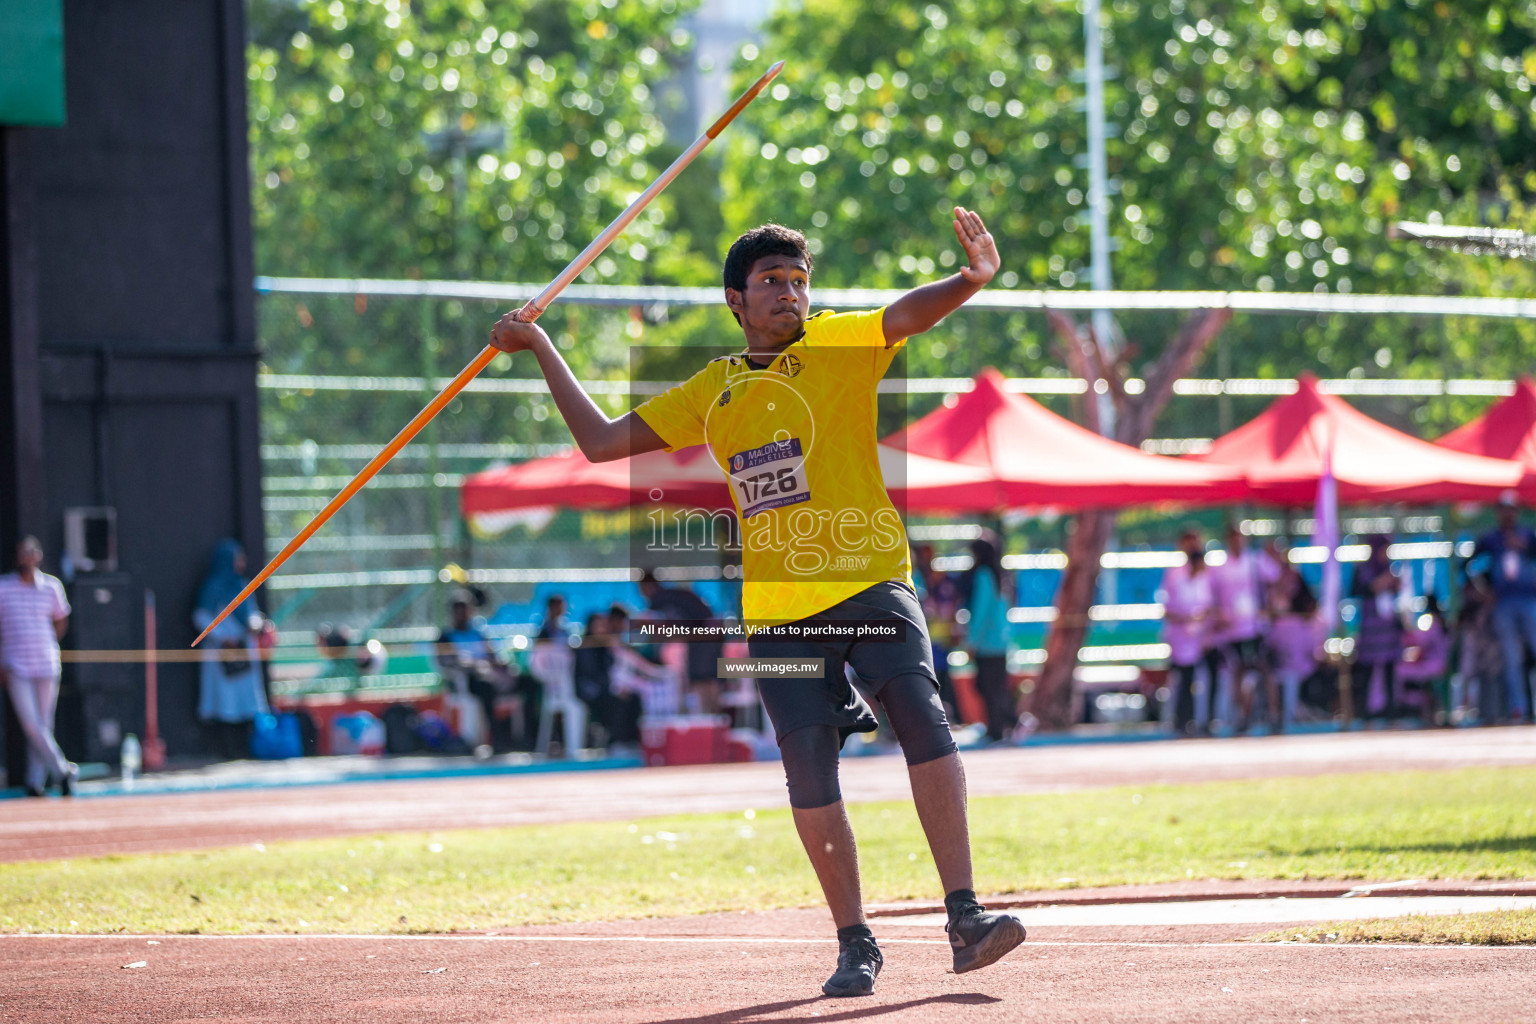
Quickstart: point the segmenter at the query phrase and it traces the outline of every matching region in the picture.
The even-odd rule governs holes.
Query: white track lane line
[[[832,938],[772,938],[748,936],[697,937],[624,935],[608,936],[506,935],[460,935],[268,934],[250,935],[98,934],[27,933],[0,936],[0,943],[13,939],[46,940],[154,940],[161,943],[172,941],[258,941],[291,940],[311,942],[333,940],[387,942],[510,942],[530,944],[545,943],[644,943],[673,944],[832,945]],[[1018,949],[1098,947],[1169,949],[1235,948],[1260,949],[1415,950],[1446,953],[1493,952],[1529,953],[1536,950],[1536,945],[1436,945],[1432,944],[1252,942],[1248,941],[1180,942],[1092,940],[1030,941]],[[946,940],[881,938],[881,945],[928,945],[949,946]]]
[[[1258,926],[1406,917],[1412,915],[1446,916],[1497,911],[1536,910],[1536,896],[1358,896],[1350,897],[1288,897],[1284,898],[1151,901],[1123,904],[1046,904],[1012,909],[1030,927],[1136,927],[1246,925]],[[943,913],[874,918],[880,926],[941,928],[948,920]]]

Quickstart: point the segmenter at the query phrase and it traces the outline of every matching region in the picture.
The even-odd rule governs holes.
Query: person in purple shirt
[[[1212,710],[1212,718],[1246,729],[1252,697],[1257,693],[1268,695],[1272,682],[1260,650],[1266,589],[1280,578],[1280,565],[1268,552],[1248,550],[1247,539],[1235,523],[1226,530],[1227,559],[1223,564],[1212,568],[1211,584],[1215,603],[1215,620],[1210,641],[1221,657],[1221,681]],[[1259,678],[1252,684],[1248,680],[1255,675]]]
[[[1413,688],[1419,690],[1419,707],[1425,725],[1436,724],[1436,705],[1442,702],[1437,690],[1450,669],[1450,640],[1437,597],[1431,594],[1425,596],[1425,607],[1422,613],[1416,616],[1404,635],[1405,649],[1396,671],[1400,705]]]
[[[27,740],[28,752],[25,785],[29,796],[41,797],[50,779],[58,781],[64,796],[73,796],[78,768],[64,756],[54,736],[55,708],[59,690],[61,660],[59,642],[65,633],[71,609],[60,580],[40,570],[44,553],[38,540],[28,535],[17,544],[15,573],[0,577],[0,686],[6,687],[16,716]]]
[[[1515,722],[1526,721],[1530,708],[1526,685],[1526,649],[1536,652],[1536,530],[1519,522],[1519,505],[1516,493],[1508,490],[1500,498],[1497,511],[1497,529],[1479,538],[1467,566],[1484,561],[1488,564],[1484,576],[1495,602],[1492,614],[1503,662],[1503,676],[1508,716]]]
[[[1209,641],[1214,600],[1211,585],[1212,574],[1206,564],[1203,539],[1198,528],[1189,526],[1180,535],[1179,547],[1186,557],[1185,564],[1165,569],[1162,580],[1161,599],[1164,609],[1163,637],[1170,647],[1170,680],[1173,684],[1174,728],[1178,734],[1189,734],[1197,725],[1194,692],[1196,673],[1201,666],[1205,667],[1207,692],[1213,690],[1217,676],[1217,656]]]
[[[1317,673],[1327,632],[1326,627],[1319,613],[1318,604],[1309,587],[1298,576],[1291,583],[1290,594],[1275,611],[1265,643],[1273,661],[1280,692],[1280,715],[1278,731],[1287,733],[1296,721],[1302,687]]]
[[[1351,671],[1351,691],[1354,717],[1363,721],[1375,710],[1382,710],[1390,720],[1403,714],[1397,703],[1396,667],[1404,648],[1402,622],[1398,611],[1402,578],[1399,568],[1391,561],[1390,550],[1391,538],[1385,535],[1374,535],[1368,538],[1370,556],[1355,568],[1349,595],[1359,601],[1359,609],[1354,664]],[[1370,707],[1374,678],[1379,675],[1384,679],[1385,708]]]

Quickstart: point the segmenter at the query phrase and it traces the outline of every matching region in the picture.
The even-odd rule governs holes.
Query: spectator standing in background
[[[1389,554],[1390,538],[1380,534],[1369,537],[1370,554],[1368,560],[1356,567],[1349,596],[1359,599],[1359,623],[1351,681],[1351,691],[1354,715],[1362,721],[1369,715],[1368,701],[1373,689],[1373,679],[1383,678],[1387,718],[1395,718],[1399,713],[1395,700],[1395,669],[1403,651],[1403,634],[1398,608],[1401,580]]]
[[[1266,552],[1249,550],[1244,535],[1235,523],[1226,530],[1227,559],[1222,565],[1213,567],[1211,583],[1215,608],[1215,620],[1212,643],[1220,655],[1221,680],[1212,709],[1212,718],[1242,728],[1247,728],[1252,701],[1258,686],[1264,686],[1266,696],[1272,682],[1260,650],[1266,589],[1280,578],[1280,565]]]
[[[964,622],[966,645],[976,666],[976,688],[987,709],[987,735],[993,742],[1008,736],[1018,723],[1016,703],[1010,688],[1006,662],[1007,613],[1009,596],[996,535],[988,530],[969,544],[974,564],[960,577],[959,590],[966,617]]]
[[[569,645],[573,631],[566,620],[567,601],[562,594],[552,594],[546,598],[542,622],[534,640],[533,647],[550,642]],[[518,690],[524,697],[525,715],[528,722],[533,723],[539,720],[546,694],[544,684],[530,671],[521,675],[518,681]],[[527,749],[534,749],[534,730],[530,727],[527,733]]]
[[[933,568],[934,550],[931,544],[923,543],[913,550],[914,586],[929,627],[931,652],[940,694],[949,721],[956,724],[962,721],[949,670],[948,655],[955,645],[955,616],[958,600],[958,588],[952,577]]]
[[[639,582],[639,588],[650,610],[666,620],[696,626],[711,626],[716,624],[714,614],[705,601],[688,588],[663,586],[651,570],[645,570]],[[721,685],[718,675],[718,660],[723,652],[723,642],[718,639],[703,638],[686,640],[686,670],[690,694],[697,703],[699,712],[709,714],[719,713]]]
[[[1184,564],[1167,568],[1162,576],[1161,599],[1164,606],[1163,637],[1170,647],[1170,680],[1173,684],[1174,728],[1179,735],[1187,735],[1197,726],[1194,687],[1197,669],[1203,665],[1206,670],[1206,692],[1213,693],[1218,673],[1217,656],[1209,641],[1214,601],[1211,583],[1212,573],[1206,564],[1203,540],[1197,527],[1188,527],[1181,534],[1178,545],[1187,558]]]
[[[1529,718],[1530,706],[1527,689],[1526,650],[1536,652],[1536,531],[1520,522],[1517,495],[1511,490],[1500,496],[1497,512],[1497,529],[1479,538],[1470,561],[1485,557],[1489,563],[1485,577],[1494,599],[1492,619],[1502,656],[1505,707],[1510,721],[1523,722]]]
[[[1462,588],[1460,608],[1455,622],[1454,645],[1456,649],[1456,661],[1463,684],[1465,703],[1476,710],[1478,724],[1493,724],[1504,719],[1504,677],[1502,656],[1493,623],[1493,599],[1491,588],[1485,579],[1469,574]]]
[[[1276,568],[1275,578],[1266,589],[1268,621],[1273,622],[1275,616],[1287,613],[1296,594],[1302,588],[1310,589],[1303,579],[1298,568],[1289,560],[1289,551],[1276,539],[1266,550],[1266,556],[1272,560]],[[1314,605],[1317,598],[1313,595]]]
[[[59,641],[66,631],[71,610],[60,580],[40,570],[44,553],[38,540],[29,536],[22,539],[16,548],[16,571],[0,578],[0,681],[6,688],[28,746],[25,786],[29,796],[42,797],[51,778],[59,782],[63,796],[73,796],[78,770],[63,754],[54,737],[53,728],[61,670]]]
[[[202,647],[198,716],[215,734],[219,755],[228,759],[248,757],[250,733],[255,716],[269,711],[257,641],[266,623],[252,594],[213,630]],[[245,553],[239,542],[228,538],[216,545],[208,572],[199,592],[192,622],[200,633],[247,586]]]

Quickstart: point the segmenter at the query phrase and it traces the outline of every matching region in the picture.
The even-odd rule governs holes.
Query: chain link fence
[[[565,592],[577,617],[616,600],[640,604],[631,569],[631,538],[646,524],[628,512],[556,509],[503,518],[494,534],[474,527],[459,513],[459,488],[468,473],[567,451],[571,439],[531,361],[502,356],[304,547],[267,586],[267,608],[285,632],[303,635],[329,623],[389,641],[427,639],[444,620],[448,589],[465,582],[485,590],[493,625],[512,632],[534,623],[546,592]],[[260,296],[263,499],[269,555],[280,549],[482,346],[489,328],[516,300],[418,295],[383,295],[296,286]],[[1214,436],[1258,414],[1300,372],[1311,369],[1368,415],[1421,436],[1436,437],[1506,394],[1536,336],[1530,319],[1389,314],[1362,316],[1239,313],[1201,365],[1201,378],[1182,381],[1145,449],[1163,454],[1198,452]],[[740,331],[721,304],[701,305],[659,286],[650,300],[564,298],[541,321],[601,407],[616,416],[660,386],[630,382],[636,346],[670,349],[679,379],[697,367],[685,357],[739,343]],[[1065,372],[1061,347],[1042,311],[969,307],[909,345],[902,391],[906,416],[918,417],[966,388],[970,375],[995,364],[1019,391],[1076,420],[1093,396],[1090,384]],[[1119,345],[1138,368],[1154,356],[1186,316],[1174,309],[1118,312]],[[1183,514],[1135,509],[1122,516],[1119,549],[1169,547]],[[1064,523],[1048,514],[1007,520],[1010,553],[1050,552],[1061,546]],[[934,543],[941,556],[959,554],[979,523],[913,518],[912,538]],[[1441,537],[1462,528],[1455,509],[1430,517],[1400,510],[1361,513],[1376,524],[1423,534],[1431,517]],[[1149,603],[1155,572],[1142,581],[1130,571],[1106,573],[1104,600],[1129,606]],[[1057,572],[1042,563],[1020,580],[1021,603],[1049,604]],[[737,602],[733,582],[717,576],[695,583],[706,599],[727,611]],[[1256,533],[1287,533],[1297,524],[1273,513],[1251,512]],[[1213,527],[1233,512],[1200,513]]]

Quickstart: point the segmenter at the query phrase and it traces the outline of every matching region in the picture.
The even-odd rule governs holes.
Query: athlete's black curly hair
[[[724,261],[723,280],[725,288],[745,291],[747,275],[757,260],[770,255],[781,255],[797,257],[803,260],[808,270],[812,267],[812,257],[803,234],[782,225],[770,223],[743,233],[731,246]]]
[[[745,291],[747,275],[758,260],[766,256],[777,255],[797,257],[803,260],[808,272],[812,267],[813,261],[804,236],[799,231],[771,222],[744,233],[730,246],[724,263],[723,280],[726,289]],[[740,316],[732,312],[739,324]]]

